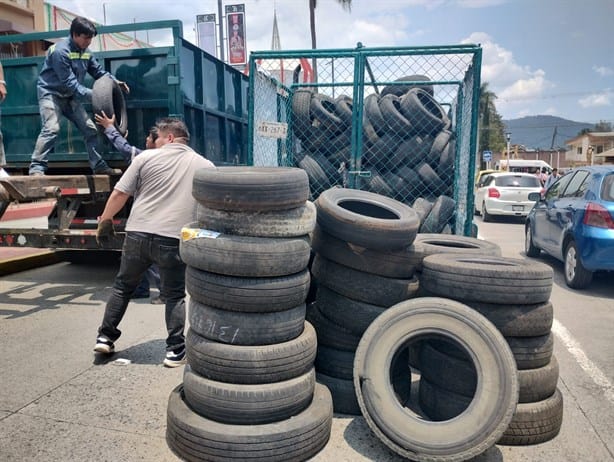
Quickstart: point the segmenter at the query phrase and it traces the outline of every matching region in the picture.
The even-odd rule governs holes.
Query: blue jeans
[[[185,303],[185,265],[179,256],[179,240],[147,233],[135,232],[127,232],[123,246],[120,268],[114,282],[111,295],[107,303],[102,323],[97,334],[103,336],[114,342],[121,336],[121,331],[117,328],[125,313],[131,297],[145,272],[154,263],[158,265],[161,285],[160,292],[165,301],[165,317],[168,336],[166,342],[166,350],[171,351],[185,347],[184,329],[186,316]]]
[[[37,139],[31,161],[29,173],[47,171],[49,153],[53,150],[60,130],[59,115],[63,115],[74,123],[84,137],[86,145],[90,167],[94,171],[109,167],[97,151],[97,129],[80,102],[73,98],[63,98],[48,94],[39,97],[39,108],[42,124],[42,129]]]

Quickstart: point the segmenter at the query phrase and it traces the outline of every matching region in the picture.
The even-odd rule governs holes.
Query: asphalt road
[[[165,335],[163,307],[141,300],[131,303],[121,327],[124,333],[117,344],[118,352],[113,359],[127,360],[97,364],[92,353],[97,328],[117,268],[116,264],[102,265],[99,258],[87,264],[60,263],[3,277],[0,284],[0,461],[177,461],[165,442],[166,404],[170,391],[182,381],[182,369],[162,368]],[[599,277],[588,291],[576,292],[567,289],[561,275],[562,264],[543,256],[541,260],[555,269],[555,284],[551,299],[555,307],[555,350],[561,369],[559,385],[565,400],[564,422],[560,435],[552,441],[539,445],[524,447],[495,446],[474,460],[482,462],[561,461],[614,461],[614,350],[611,333],[614,327],[614,289],[606,277]],[[370,431],[361,417],[335,415],[330,443],[313,460],[325,462],[368,461],[393,462],[403,460],[389,451]],[[506,256],[523,258],[523,226],[515,221],[483,224],[477,217],[481,236],[500,244]]]

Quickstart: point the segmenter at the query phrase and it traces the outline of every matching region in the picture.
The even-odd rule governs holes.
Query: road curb
[[[62,261],[58,254],[54,251],[48,250],[42,250],[41,252],[23,256],[18,256],[1,260],[0,261],[0,276],[4,276],[31,269],[54,264]]]

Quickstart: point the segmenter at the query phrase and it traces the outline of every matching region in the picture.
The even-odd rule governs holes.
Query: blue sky
[[[483,51],[482,79],[498,95],[497,108],[505,119],[546,114],[583,122],[614,121],[614,41],[611,36],[614,25],[614,0],[353,0],[351,12],[345,12],[335,0],[318,0],[316,19],[319,48],[352,48],[359,40],[366,46],[407,46],[452,45],[463,43],[481,44]],[[183,20],[185,38],[195,43],[195,18],[196,14],[217,13],[217,0],[194,1],[130,0],[109,0],[102,2],[80,0],[49,0],[53,4],[103,23],[103,4],[108,24],[171,19]],[[271,49],[273,9],[276,8],[282,50],[310,48],[308,0],[225,0],[223,4],[245,3],[248,51]]]

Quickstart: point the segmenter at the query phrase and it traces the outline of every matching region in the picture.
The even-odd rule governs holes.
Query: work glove
[[[130,92],[130,89],[126,82],[122,81],[117,81],[118,85],[123,92],[127,94],[131,93]]]
[[[106,219],[99,222],[96,233],[96,241],[99,245],[103,245],[103,244],[108,242],[111,238],[115,236],[115,233],[112,221],[111,219]]]

